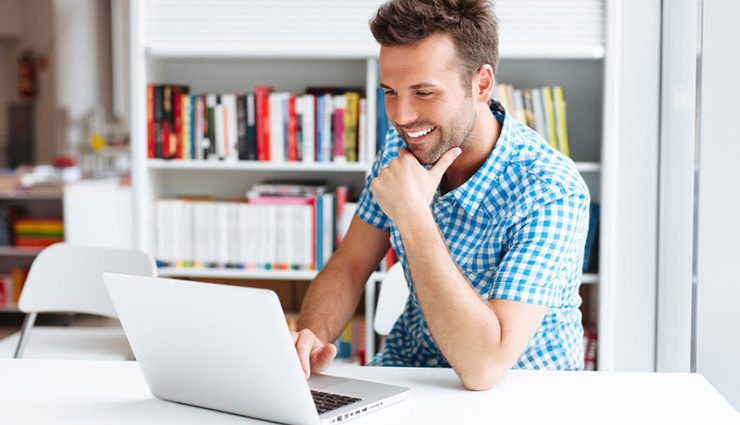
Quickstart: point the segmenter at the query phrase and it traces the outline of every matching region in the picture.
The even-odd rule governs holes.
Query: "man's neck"
[[[440,188],[443,194],[455,189],[463,184],[473,176],[483,164],[493,149],[497,141],[501,131],[501,125],[487,106],[482,105],[477,111],[476,125],[469,139],[462,148],[462,153],[447,170],[444,177]]]

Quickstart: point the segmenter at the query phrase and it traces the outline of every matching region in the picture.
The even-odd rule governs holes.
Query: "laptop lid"
[[[300,364],[277,295],[269,290],[111,273],[103,273],[105,284],[150,390],[157,398],[284,423],[319,423],[319,418]]]

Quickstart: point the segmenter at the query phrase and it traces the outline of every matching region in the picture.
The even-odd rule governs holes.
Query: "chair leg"
[[[37,312],[31,312],[26,315],[23,323],[19,340],[15,351],[14,358],[21,358],[24,350],[27,343],[30,332],[34,324],[37,317]]]

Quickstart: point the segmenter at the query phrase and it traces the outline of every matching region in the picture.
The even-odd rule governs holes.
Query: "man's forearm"
[[[488,375],[484,381],[497,380],[490,376],[505,374],[505,368],[496,361],[501,339],[501,326],[495,313],[489,306],[473,289],[453,259],[439,231],[430,210],[398,223],[415,289],[422,311],[436,343],[448,361],[460,376],[466,386],[473,389],[479,386],[475,383],[481,375]]]
[[[334,256],[330,260],[311,284],[302,305],[299,322],[299,329],[308,328],[324,342],[334,341],[340,334],[353,315],[363,291],[365,282],[362,277],[352,271],[350,267],[343,266],[341,259]]]

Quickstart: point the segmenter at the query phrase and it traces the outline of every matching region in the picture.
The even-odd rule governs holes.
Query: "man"
[[[498,58],[497,24],[488,0],[393,0],[381,6],[370,27],[380,46],[380,69],[387,113],[393,125],[362,194],[356,215],[341,246],[311,285],[301,310],[300,332],[294,335],[296,348],[307,376],[327,367],[337,352],[332,343],[352,316],[361,297],[365,281],[392,244],[402,264],[411,292],[406,307],[387,339],[385,348],[371,363],[375,365],[453,367],[466,389],[488,389],[512,368],[578,369],[582,367],[582,332],[578,290],[588,218],[589,192],[570,160],[554,150],[534,132],[514,119],[496,102],[490,102]]]

